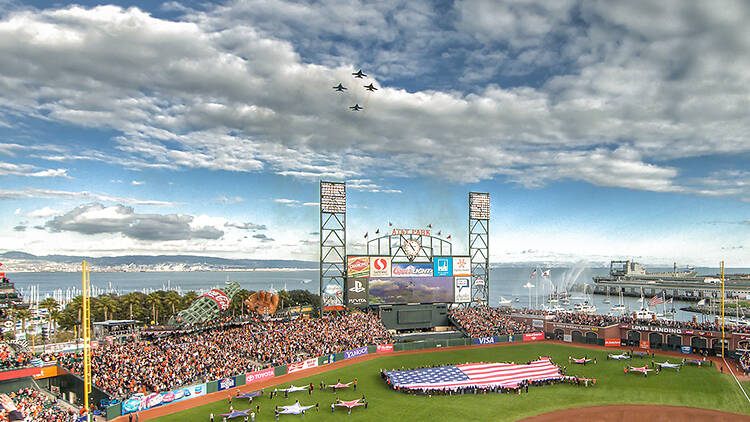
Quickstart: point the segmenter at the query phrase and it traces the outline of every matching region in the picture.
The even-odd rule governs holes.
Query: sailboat
[[[664,302],[663,313],[664,315],[669,317],[673,317],[676,313],[674,306],[673,297],[668,300],[671,304],[671,309],[667,310],[666,307],[666,303],[667,301]]]
[[[620,289],[619,294],[619,303],[611,308],[613,310],[611,311],[621,312],[625,312],[626,308],[623,301],[623,296],[622,289]]]
[[[604,304],[610,304],[611,302],[609,294],[609,286],[607,286],[606,291],[606,297],[603,301]]]
[[[499,301],[499,305],[502,306],[508,306],[511,304],[511,300],[507,299],[502,296],[501,297]]]

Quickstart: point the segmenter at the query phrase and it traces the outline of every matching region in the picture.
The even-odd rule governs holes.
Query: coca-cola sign
[[[230,300],[228,296],[222,291],[217,289],[213,289],[208,292],[202,295],[201,297],[207,297],[213,300],[218,306],[221,311],[224,311],[228,309],[230,304]]]

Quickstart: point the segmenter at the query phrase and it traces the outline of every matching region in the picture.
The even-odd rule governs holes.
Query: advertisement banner
[[[313,368],[318,366],[318,358],[311,358],[306,360],[288,365],[287,373],[292,373],[307,369]]]
[[[691,351],[691,346],[687,346],[683,345],[680,349],[682,354],[690,354],[692,350]]]
[[[544,326],[544,321],[542,320],[541,320],[536,319],[532,320],[532,327],[535,328],[543,328]]]
[[[347,268],[347,274],[348,278],[365,277],[369,277],[370,275],[369,268],[370,270],[370,261],[369,257],[348,257],[347,260],[348,263]]]
[[[324,355],[320,357],[319,358],[319,365],[323,365],[330,364],[335,362],[335,354],[331,353],[331,354]]]
[[[620,343],[620,339],[605,339],[605,347],[620,347],[621,341]]]
[[[454,277],[454,303],[467,303],[471,302],[471,296],[470,277]]]
[[[393,344],[386,344],[382,345],[377,345],[377,353],[384,353],[391,352],[395,349],[394,348]]]
[[[122,415],[145,410],[165,404],[173,403],[205,395],[206,391],[206,384],[192,386],[178,389],[162,393],[157,393],[146,395],[139,393],[122,402]]]
[[[362,277],[364,278],[347,278],[346,284],[347,290],[347,307],[362,307],[368,305],[367,296],[368,278]]]
[[[224,379],[218,381],[218,391],[226,390],[232,388],[236,387],[236,377],[232,377]]]
[[[268,368],[263,370],[253,372],[246,374],[246,385],[251,383],[273,378],[274,376],[274,368]]]
[[[363,346],[365,347],[362,347],[345,351],[345,359],[350,359],[355,357],[364,355],[368,354],[368,350],[367,346]]]
[[[639,343],[639,347],[642,349],[650,349],[650,345],[649,341],[640,341]]]
[[[453,259],[449,257],[434,257],[433,260],[433,276],[442,277],[453,276]]]
[[[498,341],[497,337],[477,337],[479,338],[474,338],[474,344],[477,345],[490,344],[497,343]]]
[[[391,277],[391,257],[370,257],[370,277]]]
[[[332,307],[341,306],[343,311],[343,290],[340,285],[334,283],[330,283],[325,286],[322,297],[324,307]]]
[[[392,266],[392,277],[429,277],[433,276],[433,264],[423,263],[399,264],[394,263]]]
[[[564,334],[563,339],[564,342],[572,342],[572,335],[570,334]]]
[[[228,296],[222,291],[218,289],[213,289],[208,292],[200,296],[203,297],[207,297],[215,302],[218,306],[221,311],[224,311],[228,309],[230,304],[230,300]]]
[[[453,271],[453,276],[471,276],[471,262],[470,257],[453,257],[452,261]]]
[[[544,333],[540,332],[538,333],[527,333],[523,334],[523,341],[533,341],[544,340]]]

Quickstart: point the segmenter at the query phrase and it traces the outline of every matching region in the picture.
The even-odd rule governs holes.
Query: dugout
[[[415,304],[393,305],[382,305],[378,307],[378,313],[385,327],[390,330],[394,330],[398,332],[413,331],[418,330],[431,331],[439,327],[449,327],[452,325],[448,318],[448,304],[442,303],[436,304]]]

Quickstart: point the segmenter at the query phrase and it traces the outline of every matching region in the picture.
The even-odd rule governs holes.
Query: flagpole
[[[720,273],[721,275],[721,315],[722,337],[722,357],[726,356],[725,355],[724,350],[725,344],[725,276],[724,274],[725,270],[725,266],[724,261],[721,261]]]

